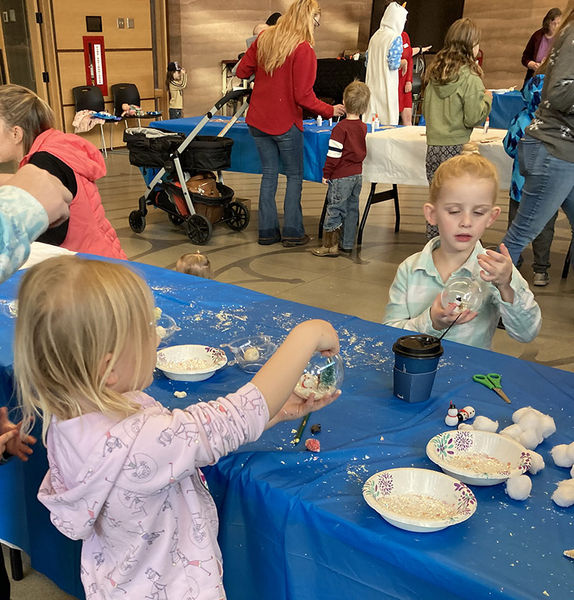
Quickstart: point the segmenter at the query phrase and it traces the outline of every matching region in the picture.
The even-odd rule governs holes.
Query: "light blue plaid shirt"
[[[447,335],[447,339],[469,345],[489,349],[500,317],[505,325],[506,331],[512,338],[522,342],[532,341],[539,332],[541,324],[541,311],[527,283],[514,266],[510,285],[514,292],[514,302],[511,304],[502,300],[498,289],[493,284],[483,281],[480,277],[480,267],[476,257],[484,252],[481,242],[477,242],[474,250],[468,259],[448,280],[458,277],[469,277],[479,282],[483,291],[483,302],[476,317],[470,322],[459,325],[454,325]],[[440,337],[442,331],[434,330],[430,316],[430,307],[436,297],[447,286],[443,282],[435,266],[432,255],[433,250],[440,245],[440,237],[436,237],[428,242],[422,251],[412,255],[401,263],[389,292],[389,299],[383,320],[383,324]]]
[[[29,255],[31,242],[47,229],[49,223],[47,213],[39,202],[27,192],[17,187],[3,184],[0,188],[0,281],[4,281],[25,262]]]

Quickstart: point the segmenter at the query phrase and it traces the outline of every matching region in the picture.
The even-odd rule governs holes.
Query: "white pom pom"
[[[551,451],[551,454],[556,466],[563,467],[569,467],[574,466],[568,455],[568,445],[564,444],[560,444],[553,447]]]
[[[482,415],[476,417],[473,424],[475,430],[487,431],[492,432],[496,432],[498,428],[498,421],[494,421]]]
[[[545,468],[544,460],[542,456],[536,452],[530,449],[531,461],[530,466],[528,470],[531,474],[535,474]]]
[[[472,424],[466,423],[463,422],[458,425],[458,430],[473,430],[474,428]]]
[[[532,483],[530,478],[526,475],[512,476],[506,482],[506,492],[513,500],[524,500],[528,498],[532,488]]]
[[[507,427],[498,433],[502,434],[500,435],[505,435],[512,438],[517,440],[520,436],[522,433],[522,429],[519,424],[514,424]]]
[[[530,449],[535,449],[543,440],[542,436],[538,434],[535,429],[531,429],[524,431],[524,429],[518,439],[518,440],[525,448]]]
[[[567,446],[567,456],[571,463],[572,464],[574,464],[574,441]]]
[[[536,410],[529,406],[528,407],[524,407],[514,412],[512,416],[512,420],[514,423],[518,423],[523,417],[524,416],[529,413],[534,413],[535,411]]]
[[[562,507],[568,507],[574,504],[574,479],[559,481],[557,489],[554,492],[552,496],[552,500],[558,505]]]
[[[523,430],[524,431],[530,429],[538,429],[540,425],[542,415],[538,414],[532,410],[526,413],[519,419],[518,423]]]
[[[554,420],[550,415],[544,414],[542,417],[542,426],[541,433],[545,439],[551,435],[556,432],[556,426]]]
[[[574,478],[574,465],[571,469],[570,474],[571,477]]]

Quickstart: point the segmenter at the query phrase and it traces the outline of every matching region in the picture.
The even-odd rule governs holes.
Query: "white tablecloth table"
[[[371,184],[369,196],[359,225],[357,243],[361,246],[363,232],[371,205],[387,200],[393,200],[395,208],[395,232],[399,232],[400,218],[400,211],[397,185],[427,186],[425,165],[426,147],[426,128],[422,126],[412,126],[408,127],[391,127],[367,134],[367,153],[363,166],[363,180]],[[492,161],[498,170],[500,190],[507,190],[510,186],[512,167],[512,159],[506,154],[502,142],[507,130],[499,129],[491,129],[485,134],[482,128],[475,128],[471,136],[471,141],[478,143],[480,154]],[[376,191],[377,184],[387,184],[393,187],[384,191]]]
[[[427,185],[425,169],[426,141],[426,128],[421,126],[413,126],[387,129],[367,134],[367,155],[363,165],[363,178],[366,182],[423,186]],[[505,153],[502,142],[507,130],[499,129],[490,129],[485,135],[482,128],[475,128],[470,140],[478,143],[480,154],[492,161],[497,168],[500,180],[500,189],[509,189],[512,167],[512,159]]]

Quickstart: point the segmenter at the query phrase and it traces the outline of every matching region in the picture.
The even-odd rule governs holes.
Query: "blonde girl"
[[[204,278],[211,279],[212,275],[211,264],[208,257],[198,251],[194,253],[187,253],[180,256],[176,263],[175,270],[181,273],[193,275]]]
[[[303,171],[303,109],[326,118],[344,115],[343,105],[329,105],[317,99],[313,90],[316,73],[316,56],[314,50],[314,31],[320,22],[320,10],[316,0],[295,0],[284,15],[280,17],[276,24],[263,31],[250,46],[238,66],[236,72],[238,77],[245,79],[255,76],[254,87],[246,120],[257,147],[262,167],[262,176],[259,198],[259,244],[268,245],[283,241],[283,245],[287,247],[305,245],[309,240],[304,228],[301,206],[301,195]],[[275,200],[280,161],[283,166],[287,181],[284,203],[284,221],[281,230]]]
[[[463,145],[469,141],[473,127],[483,122],[489,114],[492,102],[492,93],[485,89],[482,79],[482,70],[476,61],[479,49],[480,33],[475,24],[467,17],[456,21],[450,26],[445,38],[444,46],[438,53],[435,60],[425,75],[425,89],[422,109],[426,124],[427,149],[426,158],[426,173],[429,185],[438,166],[447,159],[461,153]],[[438,235],[438,230],[427,223],[427,240]]]
[[[70,208],[70,218],[60,225],[49,230],[37,239],[39,241],[59,246],[74,251],[83,252],[113,258],[126,258],[114,229],[106,217],[97,186],[95,182],[106,174],[105,162],[97,148],[79,136],[62,132],[54,128],[54,115],[52,109],[32,91],[17,85],[2,85],[0,89],[0,162],[18,161],[20,167],[31,163],[57,177],[73,196]]]
[[[52,522],[66,537],[82,540],[82,580],[87,596],[102,599],[117,598],[118,589],[125,598],[155,597],[162,590],[169,590],[170,598],[223,598],[221,555],[217,542],[218,519],[215,505],[204,485],[200,467],[217,462],[220,457],[259,437],[266,425],[299,416],[334,401],[338,393],[319,400],[302,400],[291,393],[310,357],[316,350],[330,356],[338,351],[338,338],[332,327],[323,320],[305,321],[293,329],[279,349],[246,386],[224,397],[171,411],[142,391],[153,381],[157,343],[152,292],[141,278],[121,264],[65,256],[46,260],[30,269],[23,275],[18,298],[18,316],[15,335],[15,374],[26,423],[35,414],[41,416],[50,469],[43,480],[38,497],[51,513]]]

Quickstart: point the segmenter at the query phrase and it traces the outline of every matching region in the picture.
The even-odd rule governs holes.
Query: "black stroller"
[[[237,101],[250,94],[250,89],[232,90],[218,101],[205,115],[190,134],[168,132],[152,128],[127,128],[124,133],[124,140],[128,146],[130,163],[142,169],[147,186],[146,193],[139,200],[139,208],[129,214],[129,225],[136,234],[145,231],[148,205],[164,210],[174,225],[182,225],[186,234],[194,244],[202,245],[209,241],[214,223],[224,222],[233,230],[240,231],[246,228],[250,219],[249,209],[241,202],[233,200],[234,191],[223,183],[221,171],[230,167],[233,140],[224,136],[246,109],[248,105],[245,100],[230,121],[217,136],[198,136],[199,132],[218,110],[231,101]],[[217,179],[212,172],[217,171]],[[187,181],[184,172],[188,173]]]

